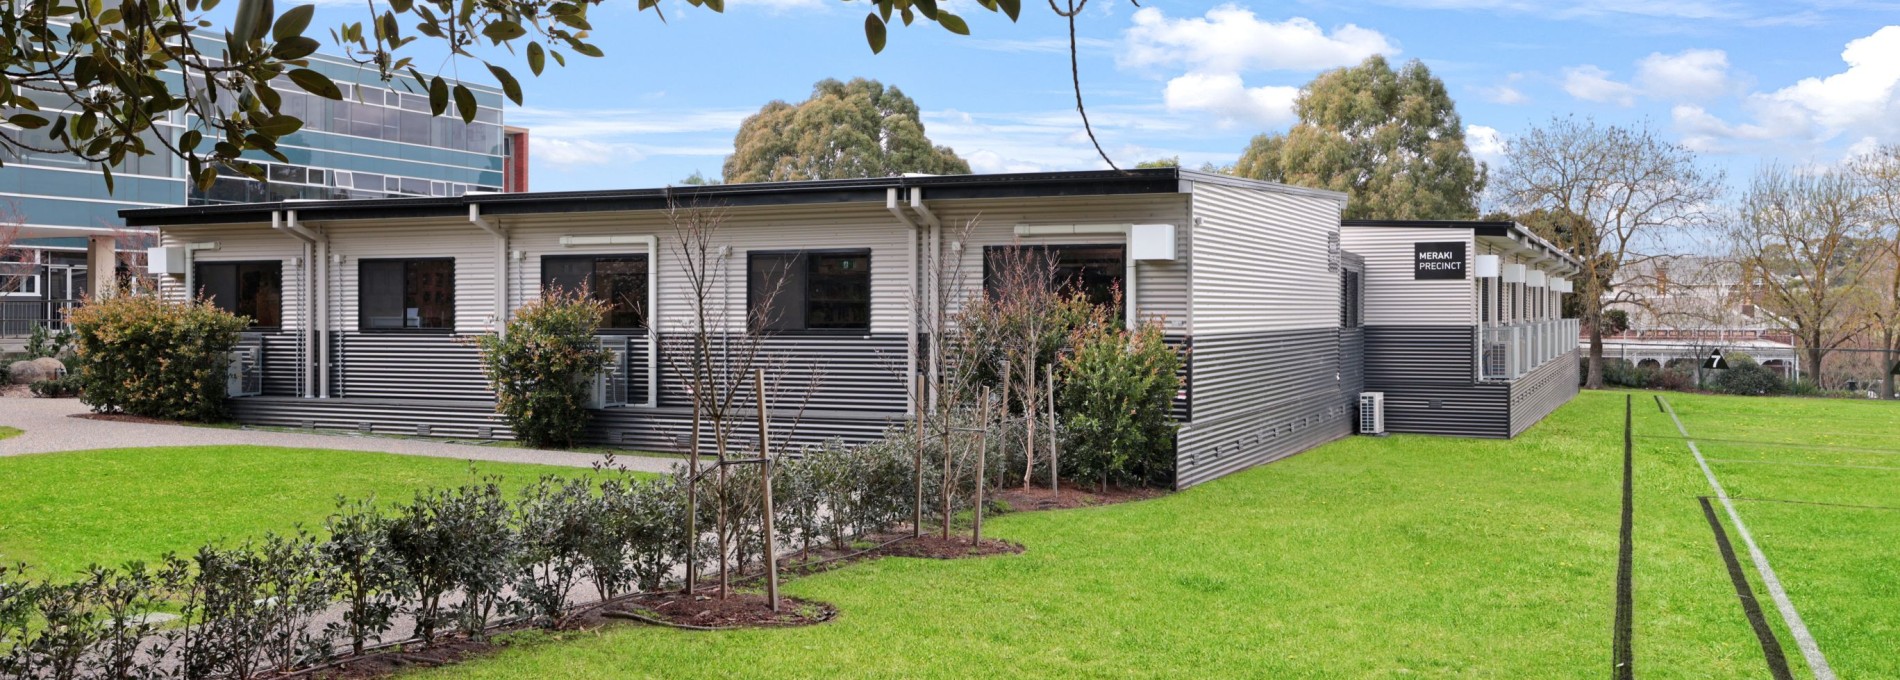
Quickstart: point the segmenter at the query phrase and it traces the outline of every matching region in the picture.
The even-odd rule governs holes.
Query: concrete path
[[[75,399],[0,398],[0,424],[24,430],[24,434],[0,442],[0,456],[96,449],[163,446],[248,445],[349,450],[480,461],[589,467],[603,458],[602,454],[458,444],[439,441],[340,434],[320,434],[104,421],[71,417],[91,410]],[[672,458],[616,454],[616,462],[629,470],[666,473],[678,461]]]

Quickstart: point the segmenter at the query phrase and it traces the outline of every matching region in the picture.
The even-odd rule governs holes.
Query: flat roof
[[[1521,224],[1513,221],[1478,220],[1401,220],[1379,219],[1347,219],[1341,221],[1342,227],[1413,228],[1422,229],[1470,229],[1477,236],[1509,237],[1514,238],[1519,237],[1547,251],[1563,260],[1574,268],[1582,268],[1580,260]]]
[[[885,203],[888,189],[922,188],[929,200],[1068,197],[1188,193],[1195,182],[1318,197],[1344,202],[1345,194],[1175,168],[1029,173],[919,176],[713,185],[694,185],[618,190],[478,194],[466,196],[269,202],[121,210],[120,214],[131,227],[157,227],[270,221],[272,211],[295,210],[306,221],[447,217],[466,217],[470,205],[480,205],[483,214],[493,216],[614,211],[661,210],[677,205],[710,204],[726,207],[860,203]]]

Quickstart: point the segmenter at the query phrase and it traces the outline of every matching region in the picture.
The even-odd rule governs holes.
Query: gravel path
[[[0,442],[0,456],[96,449],[163,446],[248,445],[349,450],[480,461],[587,467],[604,458],[601,454],[460,444],[428,440],[334,434],[319,434],[105,421],[71,417],[90,410],[75,399],[0,398],[0,424],[25,430],[23,434]],[[677,461],[671,458],[616,454],[617,463],[631,470],[666,473]]]

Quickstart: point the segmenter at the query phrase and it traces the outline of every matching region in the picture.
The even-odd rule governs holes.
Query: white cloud
[[[1806,78],[1779,90],[1749,94],[1741,104],[1747,120],[1733,123],[1696,105],[1677,106],[1671,113],[1687,144],[1705,150],[1727,150],[1736,142],[1772,141],[1784,144],[1825,143],[1848,136],[1859,143],[1868,138],[1890,141],[1900,140],[1900,26],[1886,26],[1868,36],[1848,42],[1841,56],[1847,69],[1831,76]]]
[[[1230,3],[1210,10],[1202,17],[1171,19],[1158,8],[1150,7],[1137,11],[1125,36],[1127,48],[1118,58],[1123,65],[1138,67],[1185,67],[1189,70],[1223,73],[1235,73],[1254,70],[1318,70],[1353,64],[1375,54],[1397,55],[1399,48],[1381,33],[1349,24],[1334,30],[1330,35],[1309,19],[1295,17],[1283,22],[1262,21],[1250,10]]]
[[[577,140],[549,137],[530,138],[530,155],[534,161],[562,168],[605,165],[640,161],[646,156],[631,144],[611,144],[585,140]]]
[[[1248,85],[1246,75],[1264,71],[1308,72],[1356,64],[1375,54],[1397,55],[1399,48],[1380,32],[1348,24],[1328,32],[1309,19],[1295,17],[1279,22],[1263,20],[1246,7],[1225,3],[1198,17],[1171,18],[1158,8],[1144,8],[1134,13],[1132,26],[1125,32],[1118,63],[1127,68],[1176,71],[1163,88],[1163,99],[1169,113],[1206,112],[1221,125],[1247,124],[1277,127],[1294,121],[1293,104],[1299,89],[1291,85]]]
[[[1594,65],[1584,65],[1564,69],[1563,89],[1575,98],[1601,103],[1612,103],[1625,107],[1632,106],[1635,102],[1635,90],[1630,85],[1611,79],[1610,73]]]
[[[1505,141],[1501,132],[1493,127],[1471,124],[1466,127],[1465,134],[1467,147],[1475,159],[1495,166],[1502,159],[1505,149]]]
[[[1480,94],[1485,100],[1495,103],[1507,105],[1517,105],[1527,103],[1530,99],[1516,88],[1510,85],[1499,85],[1494,87],[1480,88]]]
[[[1106,168],[1087,136],[1074,109],[1044,111],[980,113],[949,109],[922,113],[928,134],[934,142],[949,146],[971,163],[975,172],[1010,172]],[[1186,164],[1231,159],[1232,152],[1206,153],[1189,150],[1152,148],[1125,143],[1126,139],[1152,139],[1176,137],[1200,130],[1193,122],[1162,114],[1158,106],[1110,106],[1090,106],[1089,113],[1097,136],[1117,162],[1125,166],[1154,158],[1180,156]]]
[[[1562,19],[1614,19],[1622,17],[1667,18],[1674,19],[1735,19],[1753,16],[1750,9],[1732,2],[1709,0],[1572,0],[1565,2],[1552,2],[1548,0],[1383,0],[1385,5],[1425,9],[1464,10],[1517,14],[1531,14]]]
[[[1634,84],[1650,96],[1663,99],[1684,100],[1704,100],[1723,95],[1731,89],[1727,54],[1723,50],[1709,49],[1689,49],[1672,55],[1653,53],[1639,61]]]
[[[734,133],[746,117],[756,113],[757,109],[666,110],[654,109],[566,109],[554,110],[531,107],[523,107],[508,111],[508,122],[531,128],[537,134],[560,138],[599,140],[627,135],[714,132]]]
[[[1228,74],[1190,73],[1169,81],[1164,91],[1164,101],[1170,111],[1201,111],[1213,114],[1224,123],[1246,122],[1272,127],[1289,124],[1295,120],[1294,103],[1300,88],[1288,86],[1245,87],[1239,75]]]

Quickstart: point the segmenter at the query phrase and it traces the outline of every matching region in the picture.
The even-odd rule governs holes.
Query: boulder
[[[16,384],[29,384],[43,380],[51,380],[62,376],[66,370],[64,366],[59,360],[52,358],[39,358],[30,360],[13,362],[9,368],[11,381]]]

